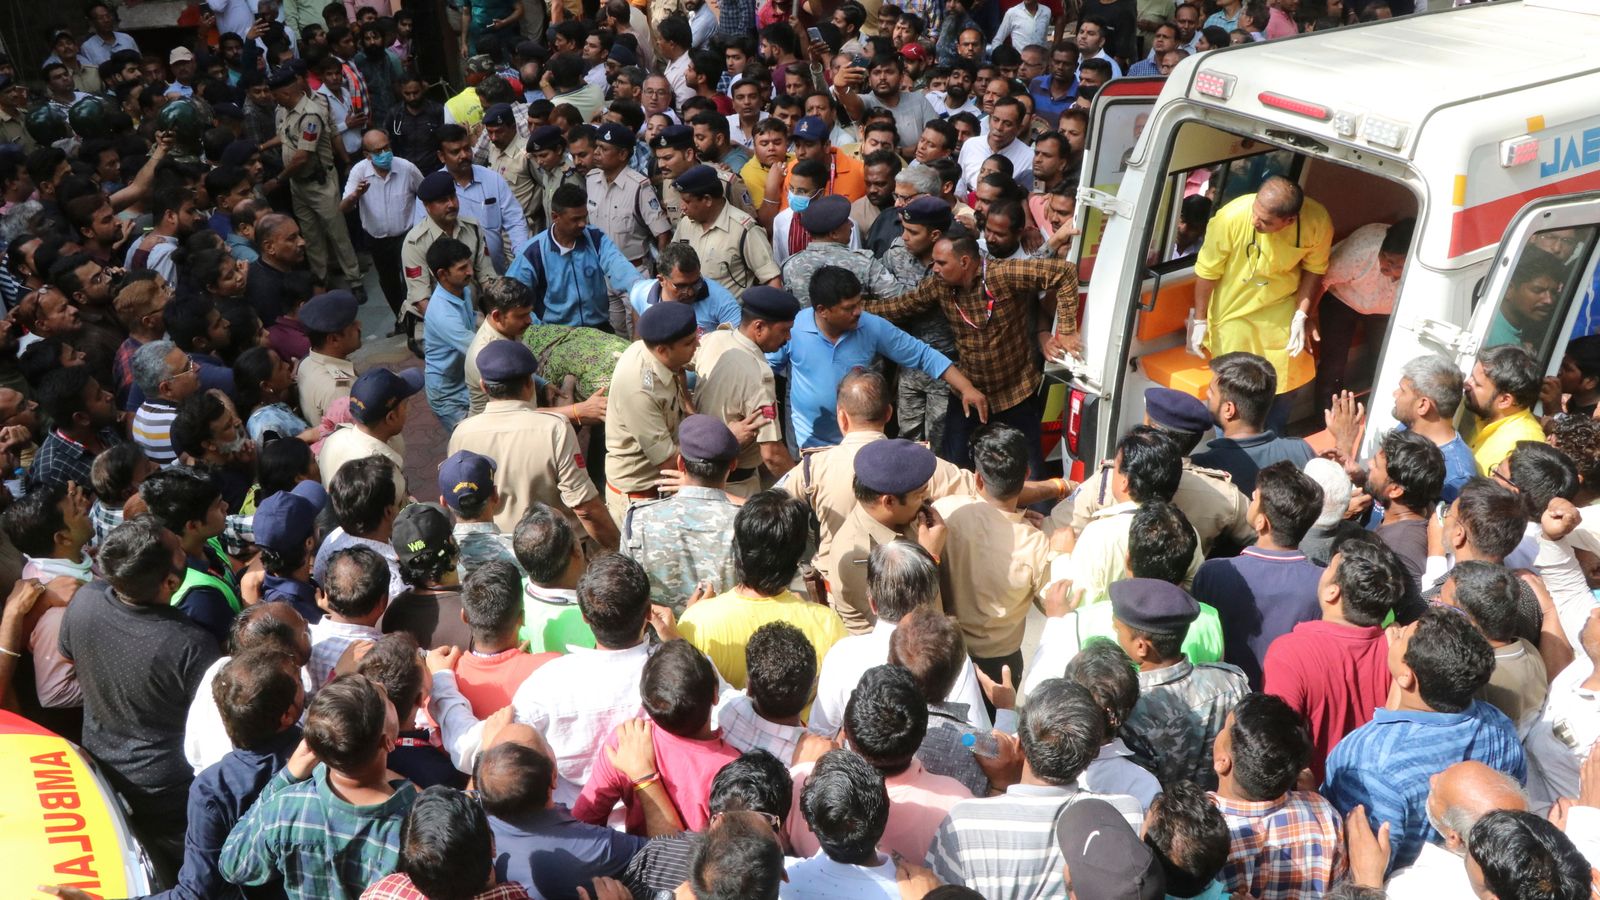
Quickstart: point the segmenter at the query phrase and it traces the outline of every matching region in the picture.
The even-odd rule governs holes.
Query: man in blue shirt
[[[698,327],[702,333],[711,333],[724,323],[737,330],[742,321],[742,310],[739,302],[728,289],[718,282],[703,277],[699,255],[692,245],[682,242],[668,244],[659,254],[657,279],[642,279],[629,290],[628,300],[636,320],[648,307],[664,301],[689,303],[694,309]]]
[[[425,362],[425,385],[428,403],[447,431],[453,429],[471,410],[470,396],[465,377],[466,352],[473,340],[477,325],[470,297],[473,277],[472,252],[465,244],[452,238],[444,237],[435,241],[426,253],[426,262],[436,283],[424,314]]]
[[[506,271],[508,251],[525,243],[528,237],[524,213],[505,178],[489,168],[473,164],[472,142],[465,128],[456,124],[445,124],[435,131],[439,160],[455,181],[460,218],[472,221],[482,229],[486,255],[498,273]],[[427,213],[420,198],[415,205],[413,223],[421,221]]]
[[[1212,439],[1203,451],[1191,455],[1194,465],[1226,471],[1236,486],[1247,495],[1254,492],[1258,470],[1275,462],[1287,459],[1299,467],[1317,455],[1302,438],[1280,436],[1269,424],[1275,408],[1277,378],[1275,371],[1265,358],[1246,352],[1231,352],[1212,358],[1209,364],[1213,377],[1203,398],[1223,436]]]
[[[812,307],[801,312],[795,322],[789,344],[767,356],[775,369],[789,368],[792,429],[800,448],[837,444],[842,436],[837,422],[836,394],[839,381],[853,369],[868,367],[881,355],[904,367],[915,369],[946,382],[960,395],[963,406],[969,410],[983,401],[983,396],[948,358],[876,315],[862,311],[862,285],[855,275],[841,267],[825,266],[816,271],[810,284]]]
[[[535,319],[545,324],[592,327],[611,333],[608,296],[612,290],[628,291],[644,277],[600,229],[589,227],[588,200],[584,188],[569,183],[558,188],[551,198],[551,227],[519,246],[505,275],[531,287],[535,300]]]
[[[1077,91],[1076,72],[1079,54],[1076,46],[1069,42],[1061,42],[1052,47],[1049,71],[1029,81],[1029,92],[1034,102],[1036,116],[1050,124],[1053,131],[1057,127],[1061,114],[1075,102]]]
[[[1389,872],[1412,864],[1426,841],[1441,842],[1426,810],[1430,778],[1459,761],[1475,760],[1524,782],[1527,774],[1525,755],[1509,717],[1475,696],[1488,682],[1495,665],[1495,652],[1469,619],[1457,609],[1433,606],[1415,623],[1390,635],[1389,668],[1399,695],[1397,708],[1376,710],[1371,721],[1344,736],[1329,755],[1321,793],[1343,816],[1359,805],[1364,806],[1374,829],[1389,823],[1391,850]]]

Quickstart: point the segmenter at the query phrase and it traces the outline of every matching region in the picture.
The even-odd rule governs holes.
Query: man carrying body
[[[610,297],[614,290],[624,294],[645,276],[629,263],[615,243],[603,231],[589,225],[589,202],[583,187],[566,183],[557,189],[551,200],[551,227],[519,246],[506,275],[533,289],[535,316],[544,324],[594,327],[609,332],[614,330]]]
[[[1265,180],[1257,193],[1239,197],[1220,209],[1210,222],[1196,265],[1196,288],[1188,335],[1188,352],[1199,357],[1203,348],[1214,358],[1241,350],[1266,358],[1276,373],[1279,396],[1293,391],[1313,379],[1315,364],[1308,352],[1308,337],[1316,337],[1308,318],[1330,260],[1333,232],[1332,221],[1323,205],[1306,197],[1297,183],[1275,175]],[[1280,400],[1266,424],[1271,427],[1287,422],[1288,404]]]
[[[631,501],[656,499],[660,468],[678,453],[676,438],[679,425],[693,410],[684,373],[699,346],[699,335],[693,310],[686,304],[664,303],[648,308],[638,321],[639,341],[632,343],[618,360],[612,379],[612,395],[606,434],[606,502],[614,520],[623,521]]]

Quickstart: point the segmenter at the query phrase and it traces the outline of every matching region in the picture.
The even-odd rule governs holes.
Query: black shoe
[[[365,305],[368,300],[367,293],[363,285],[352,286],[351,292],[357,300],[359,305]]]

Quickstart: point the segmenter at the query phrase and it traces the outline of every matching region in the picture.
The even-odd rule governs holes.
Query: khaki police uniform
[[[0,143],[7,143],[18,144],[26,151],[30,151],[36,148],[37,144],[32,137],[26,130],[24,123],[24,111],[19,110],[17,114],[10,114],[0,108]]]
[[[588,476],[576,433],[565,415],[539,410],[530,403],[517,400],[489,400],[482,413],[463,420],[452,433],[448,446],[449,455],[466,449],[497,461],[495,481],[504,504],[493,520],[502,533],[510,534],[534,502],[541,502],[572,515],[571,511],[594,500],[600,494]],[[585,532],[575,524],[580,538]]]
[[[933,506],[947,524],[947,538],[940,559],[945,608],[955,615],[963,631],[968,654],[977,659],[1000,659],[1018,651],[1022,647],[1027,611],[1035,600],[1041,601],[1051,578],[1051,564],[1058,554],[1050,548],[1047,536],[1025,520],[1022,510],[1005,511],[978,497],[948,497],[937,500]]]
[[[505,149],[501,149],[492,141],[488,141],[488,167],[504,178],[523,211],[525,219],[531,224],[537,198],[538,188],[530,169],[536,167],[526,147],[526,138],[521,135],[515,135]]]
[[[715,170],[718,178],[723,184],[725,198],[730,205],[736,207],[752,217],[755,213],[750,192],[743,179],[720,163],[704,163]],[[672,184],[672,179],[664,179],[662,183],[662,205],[668,220],[674,227],[683,219],[682,195]]]
[[[1184,458],[1181,478],[1173,502],[1186,516],[1199,535],[1202,554],[1208,551],[1221,536],[1240,547],[1253,543],[1256,535],[1248,517],[1249,497],[1231,482],[1231,476],[1224,471],[1194,466],[1190,460]],[[1110,490],[1111,470],[1109,466],[1103,466],[1098,472],[1082,483],[1074,494],[1054,507],[1045,524],[1046,533],[1068,525],[1079,535],[1098,512],[1118,503]]]
[[[697,375],[695,406],[698,412],[719,418],[732,425],[760,409],[768,419],[757,432],[753,443],[741,450],[737,466],[724,487],[729,494],[742,497],[752,496],[760,490],[761,443],[782,442],[783,434],[777,419],[777,401],[774,375],[765,355],[749,337],[728,324],[724,324],[703,337],[694,362]]]
[[[707,228],[687,217],[678,220],[673,240],[687,242],[695,249],[701,261],[703,277],[720,283],[736,296],[754,284],[765,283],[780,276],[780,270],[773,257],[770,238],[751,216],[727,203]]]
[[[426,215],[406,234],[401,250],[401,262],[406,285],[406,297],[402,309],[402,314],[422,315],[417,310],[419,304],[429,299],[435,286],[435,280],[426,263],[426,252],[438,238],[447,236],[462,241],[472,252],[475,279],[481,284],[496,273],[486,253],[485,243],[480,226],[468,217],[459,217],[454,233],[448,233],[431,216]]]
[[[659,474],[677,455],[676,433],[683,419],[693,412],[683,373],[674,373],[659,362],[643,341],[635,341],[620,355],[611,380],[605,435],[607,455],[605,462],[607,505],[616,521],[623,522],[630,501],[655,498]]]
[[[873,519],[858,502],[844,518],[832,540],[827,553],[817,552],[815,566],[827,585],[828,603],[839,615],[852,635],[872,632],[876,619],[867,597],[867,560],[874,547],[902,538],[904,534]]]
[[[327,107],[307,94],[281,118],[279,129],[285,166],[299,152],[309,152],[311,159],[290,182],[294,216],[306,241],[307,262],[314,276],[323,284],[331,284],[330,263],[335,262],[347,285],[353,288],[362,285],[360,271],[343,215],[339,209],[340,192],[335,169],[334,130],[329,125]]]
[[[882,431],[851,431],[843,436],[840,444],[803,451],[800,465],[786,477],[784,484],[789,493],[810,505],[819,522],[817,555],[820,560],[829,553],[831,543],[847,517],[858,504],[854,491],[854,462],[856,455],[864,445],[887,438]],[[929,483],[931,500],[954,495],[977,495],[977,489],[974,474],[940,458]]]
[[[356,377],[354,365],[350,360],[331,357],[313,350],[299,364],[296,377],[299,388],[301,411],[306,421],[314,425],[320,424],[329,407],[339,398],[348,397]]]
[[[481,413],[490,399],[480,386],[481,374],[476,363],[476,359],[480,351],[491,342],[499,340],[510,340],[495,329],[486,317],[479,327],[467,349],[465,357],[465,375],[470,397],[470,415]]]
[[[323,442],[317,457],[318,468],[325,488],[330,486],[339,469],[348,462],[373,456],[383,456],[393,463],[393,478],[396,490],[396,497],[403,503],[407,497],[407,485],[403,470],[404,463],[403,446],[397,447],[392,443],[382,441],[363,431],[353,423],[340,424]]]
[[[528,166],[529,172],[537,188],[536,203],[532,206],[524,206],[528,214],[530,234],[536,234],[547,229],[553,217],[551,207],[554,192],[564,184],[585,185],[585,177],[576,170],[569,155],[565,156],[559,166],[552,170],[547,170],[538,165],[530,152]]]
[[[601,169],[591,169],[587,176],[586,186],[590,224],[608,235],[627,259],[637,266],[642,266],[656,242],[657,237],[671,232],[672,228],[647,178],[630,168],[624,167],[614,179],[608,181]]]

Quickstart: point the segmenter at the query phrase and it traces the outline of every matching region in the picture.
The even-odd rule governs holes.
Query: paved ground
[[[426,402],[425,394],[420,392],[408,401],[407,425],[404,432],[406,443],[404,473],[412,494],[419,500],[437,502],[437,468],[445,457],[449,436]],[[379,366],[397,370],[422,367],[421,361],[412,355],[402,337],[386,337],[393,326],[392,317],[373,273],[365,278],[369,301],[360,309],[359,316],[363,331],[363,347],[352,357],[358,374]]]

